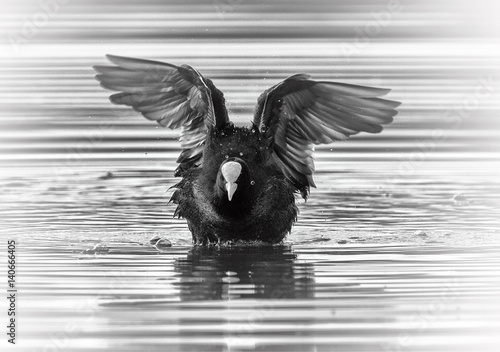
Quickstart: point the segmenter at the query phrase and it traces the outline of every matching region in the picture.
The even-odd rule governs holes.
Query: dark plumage
[[[252,126],[248,128],[234,126],[229,120],[222,92],[215,87],[212,81],[202,76],[198,71],[187,65],[177,66],[160,62],[107,55],[108,59],[116,66],[95,66],[96,77],[103,87],[119,92],[109,96],[113,103],[131,106],[147,118],[169,128],[181,128],[180,140],[182,149],[175,174],[182,177],[171,200],[178,205],[174,215],[186,218],[195,243],[202,243],[241,239],[279,242],[289,233],[297,215],[294,193],[299,191],[305,200],[311,186],[315,187],[312,177],[314,170],[313,145],[342,140],[361,131],[375,133],[382,131],[382,125],[392,122],[399,102],[381,99],[390,90],[331,82],[314,81],[307,75],[301,74],[292,76],[265,91],[259,98]]]

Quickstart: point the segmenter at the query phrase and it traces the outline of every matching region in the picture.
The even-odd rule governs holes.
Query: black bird
[[[312,176],[314,171],[313,146],[345,139],[361,131],[375,133],[382,131],[382,125],[392,122],[399,102],[379,98],[391,90],[335,82],[315,81],[305,74],[293,75],[263,92],[258,100],[252,125],[248,128],[234,126],[229,119],[223,94],[210,80],[188,65],[179,66],[155,61],[107,55],[114,66],[94,66],[96,77],[102,87],[119,92],[110,96],[111,103],[129,105],[150,120],[172,129],[181,128],[180,139],[182,150],[174,176],[182,176],[171,199],[177,206],[175,215],[186,219],[195,244],[201,244],[234,240],[258,240],[275,243],[281,241],[290,231],[297,217],[294,193],[298,192],[307,200],[310,187],[315,187]]]

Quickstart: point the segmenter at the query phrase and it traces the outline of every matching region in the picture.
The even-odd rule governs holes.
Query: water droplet
[[[241,156],[243,156],[243,153],[241,152],[238,154]]]
[[[221,277],[221,282],[230,284],[233,283],[237,283],[241,280],[239,278],[235,277],[223,277],[222,279]]]
[[[229,155],[225,155],[225,158],[228,159],[229,157]]]
[[[162,238],[156,242],[155,247],[160,251],[161,251],[167,248],[172,246],[171,242],[169,240]]]
[[[253,185],[255,185],[255,181],[253,180],[251,180],[250,184]]]

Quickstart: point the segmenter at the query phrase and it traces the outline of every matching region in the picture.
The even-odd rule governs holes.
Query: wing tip
[[[99,74],[103,73],[102,68],[103,70],[104,65],[92,65],[91,68],[96,72]]]
[[[334,94],[343,94],[349,96],[356,96],[360,98],[374,98],[384,96],[391,92],[391,88],[383,88],[354,84],[341,82],[327,81],[316,81],[315,87],[320,90],[322,90],[327,93]]]
[[[312,76],[310,74],[302,73],[298,73],[300,74],[296,74],[288,77],[283,81],[296,80],[311,80]]]
[[[380,93],[379,97],[380,96],[384,96],[388,94],[393,90],[389,88],[385,88],[373,87],[373,88],[378,90]]]
[[[402,102],[394,100],[390,100],[390,103],[391,101],[394,105],[393,109],[395,109],[401,106],[402,104]],[[396,114],[398,113],[396,110]]]
[[[127,57],[111,54],[105,54],[105,57],[111,62],[115,64],[119,64],[116,61],[124,59],[130,59]]]
[[[155,60],[144,59],[118,55],[110,54],[105,54],[105,56],[110,62],[119,67],[123,68],[136,70],[153,69],[179,69],[179,66],[172,64]]]
[[[109,97],[109,99],[111,103],[119,105],[120,104],[125,104],[122,102],[118,100],[124,97],[123,96],[127,95],[127,93],[123,92],[119,92],[117,93],[111,94]]]

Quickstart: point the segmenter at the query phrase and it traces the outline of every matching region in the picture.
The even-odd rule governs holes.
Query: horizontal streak
[[[288,42],[281,41],[271,42],[256,42],[249,40],[245,42],[238,41],[218,42],[216,45],[202,41],[195,43],[182,43],[176,42],[168,43],[168,49],[173,52],[196,57],[254,57],[260,58],[264,52],[266,56],[286,56],[307,57],[316,56],[347,57],[341,46],[351,43],[347,41],[300,41]],[[360,51],[354,51],[352,57],[364,56],[369,57],[435,57],[450,56],[487,57],[500,56],[500,47],[493,42],[477,41],[469,41],[463,39],[459,41],[433,42],[408,41],[404,42],[384,42],[378,41]],[[9,45],[0,45],[0,58],[31,57],[58,57],[62,58],[75,57],[95,57],[100,51],[103,58],[106,53],[112,52],[117,55],[136,56],[139,52],[141,57],[160,56],[165,55],[166,43],[162,45],[127,41],[127,43],[106,43],[106,45],[89,43],[69,44],[48,44],[29,43],[22,46],[18,53]]]

